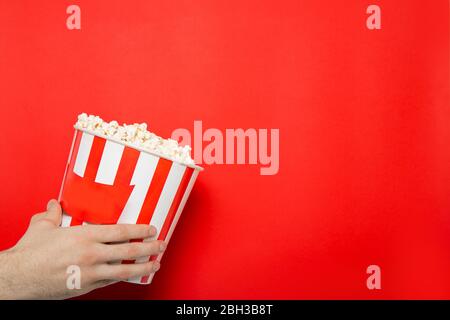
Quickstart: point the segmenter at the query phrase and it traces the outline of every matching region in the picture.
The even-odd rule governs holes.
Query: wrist
[[[12,248],[5,251],[0,252],[0,299],[20,299],[24,294],[18,295],[18,289],[15,283],[17,279],[16,273],[18,265],[17,266],[18,262],[16,256],[16,251]],[[20,289],[25,289],[24,287]]]

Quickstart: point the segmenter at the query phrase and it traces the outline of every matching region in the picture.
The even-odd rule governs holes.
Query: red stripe
[[[137,220],[135,224],[149,224],[160,196],[173,162],[166,159],[160,158],[156,167],[146,196]],[[135,260],[123,260],[121,264],[130,264],[135,262]],[[142,242],[144,239],[134,239],[129,242]]]
[[[82,225],[83,221],[79,219],[72,217],[70,224],[70,226],[75,226]]]
[[[159,160],[154,174],[142,207],[138,218],[136,224],[149,224],[160,196],[168,175],[171,167],[172,166],[172,162],[166,159],[160,158]]]
[[[96,176],[103,152],[106,141],[105,139],[94,136],[93,143],[90,152],[84,175],[84,179],[87,181],[94,181]]]
[[[135,262],[135,260],[123,260],[122,259],[121,264],[134,264]]]
[[[121,185],[130,186],[131,181],[140,153],[140,152],[132,148],[128,147],[124,147],[124,149],[119,165],[115,179],[113,185]]]
[[[173,200],[170,208],[160,232],[157,240],[165,240],[167,236],[169,230],[172,224],[186,190],[192,176],[194,169],[187,167],[184,173],[181,181],[178,188]],[[145,276],[141,278],[141,283],[146,283],[150,276]],[[154,256],[150,256],[149,261],[153,261],[157,259],[157,255],[152,255]]]

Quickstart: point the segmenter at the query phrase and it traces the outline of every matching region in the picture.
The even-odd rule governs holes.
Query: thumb
[[[62,210],[60,205],[57,200],[53,199],[48,202],[47,206],[47,210],[45,218],[48,220],[52,221],[57,227],[61,224],[62,216]]]

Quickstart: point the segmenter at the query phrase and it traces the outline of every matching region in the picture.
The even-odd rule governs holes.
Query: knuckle
[[[125,249],[125,255],[129,257],[134,257],[139,256],[139,252],[140,252],[138,244],[129,244],[131,245],[127,245]]]
[[[144,225],[139,225],[139,234],[144,238],[146,238],[150,236],[151,234],[151,230],[148,225],[146,225],[142,224]]]
[[[147,251],[148,255],[151,255],[159,253],[160,243],[157,241],[153,241],[150,243],[148,243],[147,247]]]
[[[50,220],[45,218],[44,216],[43,218],[42,218],[38,221],[37,222],[39,225],[44,226],[54,226],[54,222]]]
[[[46,228],[54,226],[53,222],[49,220],[42,216],[39,217],[34,220],[36,221],[31,222],[31,225],[38,228]]]
[[[66,240],[69,246],[72,248],[82,251],[88,250],[90,246],[92,243],[88,237],[86,237],[84,233],[80,232],[80,230],[78,229],[66,229],[68,230]],[[73,227],[76,228],[78,227]]]
[[[35,214],[31,217],[30,222],[32,224],[33,224],[40,220],[44,214],[42,213],[38,213],[36,214]]]
[[[119,238],[122,239],[127,238],[128,234],[128,230],[126,226],[124,225],[117,225],[114,229],[115,235],[119,240]]]
[[[149,274],[153,273],[154,271],[154,262],[149,262],[145,264],[144,274],[148,275]]]
[[[65,247],[70,249],[71,250],[78,250],[83,247],[82,244],[82,242],[78,241],[77,237],[75,237],[69,232],[66,236],[64,241]]]
[[[38,214],[34,214],[34,216],[33,214],[30,220],[30,223],[34,223],[38,218]]]
[[[108,273],[106,269],[101,265],[99,265],[92,268],[92,271],[90,275],[91,277],[91,281],[94,281],[92,282],[103,280],[108,278]]]
[[[140,224],[141,225],[132,225],[129,227],[133,228],[135,238],[145,238],[147,237],[149,233],[149,229],[148,226]]]
[[[125,280],[129,278],[131,278],[131,273],[129,269],[124,266],[120,266],[117,271],[116,276],[118,279]]]
[[[82,274],[82,278],[85,283],[92,283],[101,280],[101,278],[97,270],[93,268],[85,268]]]
[[[84,227],[80,228],[84,234],[85,237],[91,239],[95,236],[95,231],[89,226],[82,226]]]
[[[80,255],[79,259],[81,264],[84,265],[91,265],[97,262],[98,257],[97,259],[98,254],[97,254],[96,250],[95,250],[91,248],[85,248]]]

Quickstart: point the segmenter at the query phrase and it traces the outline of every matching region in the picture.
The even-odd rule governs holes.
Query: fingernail
[[[165,242],[161,242],[160,247],[160,251],[162,252],[166,249],[167,245]]]
[[[155,272],[159,270],[160,268],[160,263],[156,261],[153,263],[153,271]]]
[[[150,226],[150,235],[153,236],[155,235],[157,231],[156,227],[152,226]]]
[[[56,205],[56,200],[53,199],[51,200],[47,203],[47,210],[49,210]]]

